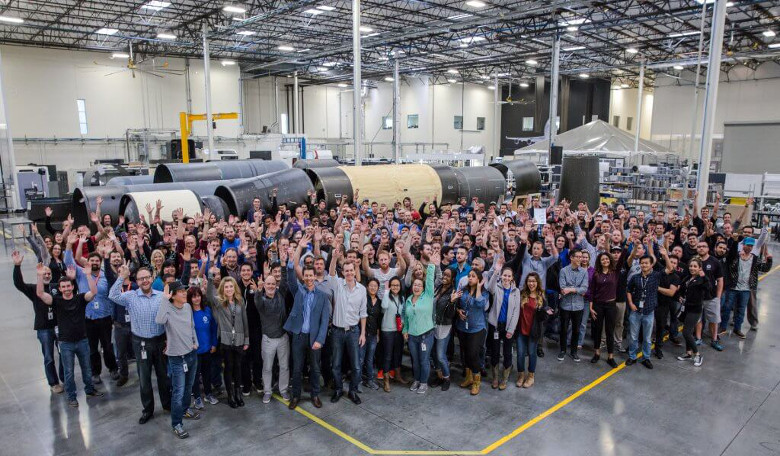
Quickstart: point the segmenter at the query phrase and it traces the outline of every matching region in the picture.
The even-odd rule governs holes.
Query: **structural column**
[[[706,87],[700,147],[697,186],[699,208],[706,204],[712,148],[712,136],[715,125],[715,118],[722,52],[726,12],[726,0],[716,0],[712,24]]]
[[[293,87],[294,91],[293,98],[293,114],[294,126],[293,133],[296,134],[302,133],[301,132],[299,109],[299,92],[298,77],[298,73],[296,70],[294,73]]]
[[[352,0],[353,28],[353,122],[354,152],[355,166],[361,166],[363,154],[362,121],[361,94],[362,88],[361,65],[361,44],[360,25],[361,21],[360,0]]]
[[[396,58],[394,62],[393,81],[393,147],[394,161],[396,164],[400,163],[400,133],[401,129],[400,100],[400,85],[399,62]]]
[[[496,73],[494,81],[494,110],[493,133],[494,152],[493,157],[494,159],[500,157],[501,153],[501,136],[500,132],[501,110],[501,106],[499,101],[500,97],[500,90],[501,90],[498,77]]]
[[[557,31],[554,38],[552,53],[551,73],[550,108],[549,122],[550,130],[549,147],[548,154],[550,153],[551,149],[554,145],[557,131],[557,118],[558,96],[559,65],[560,55],[560,35]]]
[[[637,109],[635,117],[636,121],[636,128],[634,144],[634,152],[639,152],[640,130],[641,132],[642,112],[643,96],[644,86],[645,63],[643,58],[640,68],[638,91]]]
[[[210,66],[208,32],[208,24],[204,22],[203,27],[203,50],[204,66],[205,88],[206,119],[206,123],[208,143],[208,148],[210,156],[215,157],[214,137],[213,126],[213,116],[211,102]]]

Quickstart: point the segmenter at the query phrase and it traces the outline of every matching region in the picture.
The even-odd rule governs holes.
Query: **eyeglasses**
[[[151,276],[144,276],[142,277],[137,277],[137,281],[151,280]]]

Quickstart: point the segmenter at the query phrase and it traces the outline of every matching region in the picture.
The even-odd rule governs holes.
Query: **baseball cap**
[[[180,290],[185,289],[187,288],[179,281],[177,280],[172,282],[168,285],[169,289],[169,290],[172,294],[175,293]]]
[[[756,242],[757,241],[753,238],[751,237],[747,237],[743,240],[743,244],[749,246],[755,246]]]

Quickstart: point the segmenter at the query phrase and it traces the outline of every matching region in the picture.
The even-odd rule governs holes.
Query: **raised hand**
[[[162,290],[163,297],[164,295],[165,300],[170,301],[170,298],[171,300],[173,294],[171,293],[170,288],[168,283],[165,283],[164,288],[163,292]]]
[[[24,256],[21,252],[14,250],[12,253],[12,260],[15,266],[19,266],[23,263]]]
[[[36,272],[38,277],[42,277],[45,273],[45,269],[44,264],[39,262],[36,266]],[[72,269],[72,267],[69,267],[68,270]],[[74,279],[75,277],[75,269],[74,271]]]
[[[90,212],[89,217],[90,221],[96,224],[100,223],[99,222],[99,219],[96,212]]]
[[[53,215],[53,211],[52,208],[47,206],[44,210],[46,217],[50,217]]]
[[[150,202],[145,205],[146,212],[150,214],[153,212],[153,208]]]
[[[130,275],[130,273],[129,262],[126,262],[120,266],[118,272],[119,277],[123,279],[127,279]]]
[[[102,204],[104,200],[103,200],[102,196],[98,196],[96,199],[96,206],[100,207]]]
[[[65,274],[68,279],[74,281],[72,280],[76,280],[77,274],[76,268],[73,266],[69,266],[66,270]]]

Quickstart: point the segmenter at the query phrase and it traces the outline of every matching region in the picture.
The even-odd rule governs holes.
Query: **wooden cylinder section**
[[[359,190],[358,200],[368,199],[372,202],[385,203],[391,208],[396,201],[401,201],[406,197],[411,198],[413,204],[419,204],[423,201],[432,197],[441,200],[442,192],[441,181],[435,169],[430,166],[421,164],[410,164],[408,165],[388,165],[353,167],[343,166],[339,167],[349,178],[353,192]]]

